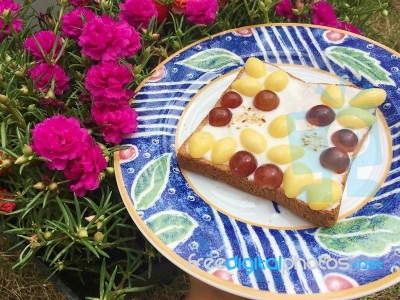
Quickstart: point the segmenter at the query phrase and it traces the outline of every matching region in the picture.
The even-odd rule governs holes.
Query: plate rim
[[[225,281],[196,267],[189,267],[189,262],[180,256],[173,250],[166,246],[150,229],[141,218],[135,208],[125,187],[121,169],[121,160],[117,152],[114,153],[114,167],[117,184],[121,197],[128,212],[138,228],[148,241],[165,257],[179,268],[188,274],[212,286],[229,293],[244,297],[258,297],[252,299],[264,299],[273,297],[273,299],[287,299],[288,297],[298,299],[327,299],[327,297],[334,299],[353,299],[374,293],[387,288],[395,284],[400,282],[400,269],[375,281],[366,284],[351,288],[333,292],[316,293],[308,294],[292,294],[273,292],[266,290],[261,290]],[[267,24],[261,24],[244,26],[220,32],[194,42],[174,53],[156,66],[153,71],[157,71],[167,63],[181,53],[194,46],[203,42],[225,34],[239,30],[256,28],[275,27],[301,27],[321,29],[325,31],[332,31],[355,37],[380,47],[385,50],[400,57],[400,53],[370,38],[343,30],[330,27],[310,24],[288,23],[269,23]],[[145,84],[150,80],[151,75],[142,81],[135,90],[135,94],[142,89]],[[131,104],[135,101],[133,97],[129,102]]]

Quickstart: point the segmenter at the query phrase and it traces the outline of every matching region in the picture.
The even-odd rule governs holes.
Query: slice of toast
[[[336,223],[345,186],[352,159],[356,156],[366,137],[372,124],[376,121],[374,109],[386,99],[386,93],[380,89],[363,90],[353,85],[339,85],[306,83],[276,66],[250,57],[234,81],[218,100],[208,115],[179,148],[177,157],[180,167],[214,179],[223,181],[234,187],[279,203],[315,225],[331,227]]]

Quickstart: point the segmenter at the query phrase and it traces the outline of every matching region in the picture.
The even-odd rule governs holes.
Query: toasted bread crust
[[[289,209],[298,215],[309,221],[317,226],[330,227],[334,226],[337,220],[340,207],[340,203],[330,210],[324,210],[318,211],[310,209],[307,203],[300,200],[286,197],[282,188],[274,190],[257,186],[254,182],[242,177],[232,175],[228,167],[224,165],[215,165],[204,159],[197,159],[193,158],[186,152],[185,148],[181,147],[178,152],[177,157],[178,163],[180,167],[186,170],[195,172],[201,175],[209,177],[226,183],[234,187],[249,193],[271,200],[275,201],[279,204]]]

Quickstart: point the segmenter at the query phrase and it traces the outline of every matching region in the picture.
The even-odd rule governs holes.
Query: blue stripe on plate
[[[245,246],[248,252],[250,258],[254,259],[262,256],[262,254],[258,252],[256,248],[255,247],[246,224],[238,221],[236,221],[236,223],[245,242]],[[268,290],[268,284],[265,276],[263,270],[260,269],[259,266],[254,266],[254,272],[258,285],[259,289],[266,290]],[[268,270],[264,271],[268,273]]]
[[[271,258],[276,258],[277,260],[278,255],[275,253],[270,245],[270,242],[267,236],[262,228],[256,226],[252,226],[253,229],[257,236],[259,240],[261,245],[263,245],[262,250],[263,248],[263,255],[266,259]],[[282,277],[282,273],[278,270],[272,270],[270,271],[274,279],[274,282],[275,290],[280,293],[286,293],[287,291],[285,287],[285,284]]]
[[[293,231],[287,230],[286,233],[290,238],[295,246],[298,256],[298,257],[303,259],[306,261],[312,257],[307,257],[304,255],[304,251],[301,246],[297,237],[294,233]],[[313,293],[317,293],[321,292],[316,281],[317,280],[314,275],[312,271],[307,267],[303,270],[306,275],[309,287]],[[313,278],[312,279],[312,280],[309,279]]]
[[[329,70],[327,66],[322,58],[322,55],[318,50],[314,44],[312,38],[314,38],[311,32],[307,31],[306,28],[298,28],[298,31],[300,34],[299,38],[303,40],[305,43],[304,47],[309,50],[308,51],[307,53],[311,53],[310,55],[311,59],[313,59],[314,63],[313,67],[314,67],[318,68],[322,70],[329,71]]]
[[[269,230],[270,233],[272,238],[274,238],[279,247],[282,254],[282,260],[286,258],[291,258],[290,256],[290,252],[288,247],[286,244],[285,240],[279,230]],[[289,275],[290,280],[295,283],[299,283],[300,279],[298,274],[296,270],[292,269],[288,271],[287,271]],[[302,286],[298,284],[294,284],[294,289],[296,293],[301,293],[301,294],[305,292],[303,286]]]
[[[230,233],[230,235],[228,235],[229,241],[230,244],[232,248],[233,256],[234,257],[242,258],[242,254],[240,250],[240,246],[236,236],[234,234],[234,229],[230,221],[230,218],[223,214],[219,213],[218,213],[220,217],[224,227],[224,229],[227,234]],[[252,287],[252,285],[249,278],[246,274],[245,270],[240,270],[236,273],[238,274],[238,279],[242,285],[250,287]]]

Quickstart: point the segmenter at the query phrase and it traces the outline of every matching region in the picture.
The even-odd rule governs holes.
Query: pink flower
[[[92,139],[86,129],[81,128],[78,120],[75,117],[67,118],[61,115],[57,115],[46,119],[43,122],[36,124],[32,131],[32,149],[39,155],[50,160],[51,161],[46,163],[49,168],[53,170],[64,170],[67,165],[68,161],[76,158],[82,153],[81,147]]]
[[[125,0],[125,3],[121,3],[120,6],[121,10],[118,16],[120,20],[124,20],[129,24],[137,29],[142,26],[142,27],[147,28],[152,17],[157,17],[158,15],[157,9],[155,5],[152,0]]]
[[[16,18],[17,15],[19,10],[21,9],[21,5],[14,2],[15,1],[9,0],[3,0],[1,1],[0,2],[0,41],[4,38],[4,34],[10,34],[14,29],[17,33],[18,32],[22,30],[22,26],[23,24],[22,19],[18,18]],[[10,18],[11,21],[6,23],[3,14],[7,9],[11,15],[6,18]]]
[[[85,80],[85,87],[91,94],[94,98],[95,101],[114,101],[121,102],[129,100],[133,95],[133,91],[125,88],[125,86],[133,80],[133,75],[126,66],[114,61],[104,61],[96,65],[92,65],[87,74]]]
[[[134,28],[130,26],[124,21],[115,22],[113,19],[106,15],[96,18],[84,25],[83,30],[78,43],[82,48],[82,53],[96,60],[115,60],[118,58],[133,56],[141,47],[140,42],[140,35],[136,32]]]
[[[62,24],[61,29],[64,34],[68,37],[78,38],[81,35],[84,24],[92,20],[96,17],[95,13],[88,9],[79,7],[69,13],[65,14],[62,18]]]
[[[292,9],[293,9],[291,0],[281,0],[275,7],[276,14],[279,16],[281,16],[291,20],[293,20],[295,19],[295,15],[293,13]]]
[[[351,32],[358,34],[362,34],[362,31],[360,29],[353,25],[347,22],[339,22],[337,28]]]
[[[136,129],[137,125],[137,120],[136,122],[137,115],[136,111],[130,107],[129,103],[113,104],[108,104],[101,102],[96,102],[92,107],[91,112],[95,122],[97,125],[102,126],[101,131],[106,141],[111,143],[118,144],[123,140],[123,134],[133,133]]]
[[[35,90],[42,90],[43,92],[47,92],[51,86],[52,79],[54,81],[54,94],[63,94],[64,90],[69,88],[68,83],[69,79],[62,68],[57,65],[52,65],[45,63],[41,63],[34,66],[30,73],[31,78],[35,85]]]
[[[70,0],[70,4],[71,4],[75,6],[84,6],[88,5],[91,1],[92,0]]]
[[[194,24],[198,24],[211,25],[214,21],[219,7],[218,6],[217,0],[188,0],[186,4],[185,15],[188,21]]]
[[[71,191],[75,193],[79,197],[83,197],[87,190],[94,190],[98,188],[100,184],[99,176],[102,170],[104,170],[107,166],[107,162],[105,158],[102,154],[101,148],[92,141],[91,143],[86,143],[81,147],[81,151],[79,156],[69,162],[64,172],[65,178],[72,180],[70,187]]]
[[[35,58],[39,59],[43,59],[46,57],[53,58],[57,57],[61,49],[62,45],[61,38],[57,38],[55,34],[51,31],[40,31],[27,38],[24,44],[24,48],[30,52]],[[53,49],[55,43],[57,43],[56,48],[53,54],[51,53]],[[45,55],[45,57],[41,54],[40,48],[41,47]]]
[[[14,199],[15,198],[11,196],[9,191],[5,189],[0,189],[0,212],[2,212],[11,213],[15,208],[17,203],[9,201]]]
[[[312,3],[311,10],[313,14],[312,19],[312,23],[318,25],[326,26],[335,27],[337,26],[339,21],[338,22],[337,17],[334,9],[328,2],[322,1],[318,1],[320,2],[316,2]]]

